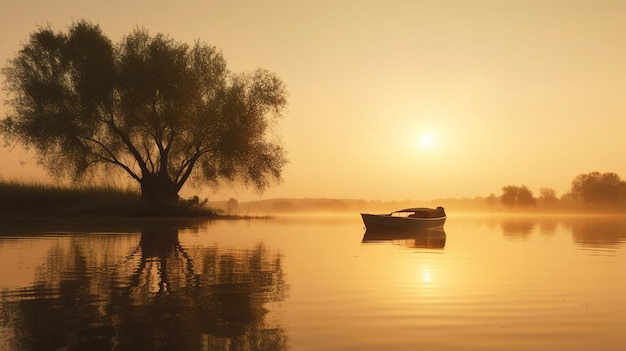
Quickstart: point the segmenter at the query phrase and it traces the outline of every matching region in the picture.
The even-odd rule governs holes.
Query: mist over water
[[[373,236],[365,233],[359,214],[324,216],[285,216],[262,220],[201,222],[131,222],[118,224],[61,223],[3,229],[0,238],[0,342],[1,350],[107,349],[252,350],[409,350],[424,348],[431,350],[618,350],[626,343],[626,286],[620,283],[626,263],[626,219],[621,217],[527,216],[472,216],[450,213],[443,230],[424,234]]]

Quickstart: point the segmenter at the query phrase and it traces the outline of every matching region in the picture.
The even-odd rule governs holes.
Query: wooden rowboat
[[[363,221],[367,230],[394,230],[392,229],[405,230],[431,228],[439,227],[443,226],[447,218],[443,207],[438,207],[434,209],[430,208],[409,208],[392,212],[388,214],[375,214],[361,213]]]

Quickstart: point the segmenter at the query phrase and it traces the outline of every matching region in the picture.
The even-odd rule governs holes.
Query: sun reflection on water
[[[427,283],[431,283],[432,281],[432,277],[431,270],[429,265],[424,265],[422,268],[421,277],[422,282]]]

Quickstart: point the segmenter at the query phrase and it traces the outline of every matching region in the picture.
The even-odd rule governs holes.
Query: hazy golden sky
[[[242,189],[225,188],[218,193],[206,193],[212,199],[234,197],[241,200],[281,197],[334,197],[390,200],[499,195],[503,185],[526,185],[537,194],[540,187],[554,188],[559,196],[568,190],[574,176],[592,171],[615,172],[626,179],[626,81],[626,1],[561,1],[539,0],[450,1],[440,0],[330,1],[258,0],[254,1],[162,0],[55,1],[9,0],[0,4],[0,62],[5,65],[38,26],[49,24],[56,30],[66,30],[73,20],[85,19],[98,24],[114,42],[138,26],[190,43],[197,39],[220,48],[233,71],[248,71],[262,66],[280,75],[290,91],[289,107],[280,130],[290,161],[284,171],[284,182],[260,196]],[[0,177],[40,178],[33,158],[18,150],[0,149]]]

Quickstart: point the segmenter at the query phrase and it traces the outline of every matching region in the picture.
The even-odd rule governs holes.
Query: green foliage
[[[140,183],[143,199],[156,203],[171,202],[177,199],[179,190],[190,179],[216,186],[222,181],[238,181],[262,191],[279,178],[286,160],[282,146],[270,136],[271,127],[287,103],[285,85],[273,73],[260,69],[252,73],[234,74],[227,70],[225,60],[216,48],[199,42],[190,45],[178,42],[162,34],[153,36],[143,29],[136,29],[115,45],[103,34],[99,26],[82,21],[72,25],[66,33],[56,33],[48,28],[38,30],[3,70],[11,111],[0,127],[6,139],[35,149],[42,164],[57,176],[72,175],[78,179],[88,171],[103,171],[120,170]]]

